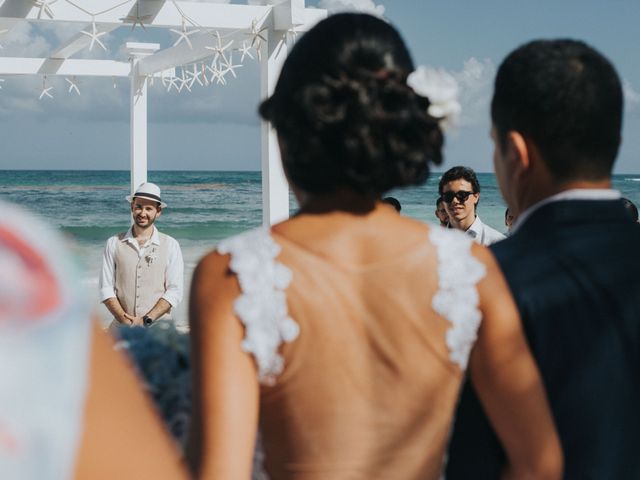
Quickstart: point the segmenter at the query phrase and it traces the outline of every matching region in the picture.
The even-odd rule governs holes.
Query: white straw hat
[[[130,204],[133,200],[134,197],[143,198],[156,201],[156,202],[160,203],[160,207],[164,209],[168,205],[161,200],[161,192],[159,187],[153,183],[148,182],[140,185],[134,194],[126,196],[126,199]]]

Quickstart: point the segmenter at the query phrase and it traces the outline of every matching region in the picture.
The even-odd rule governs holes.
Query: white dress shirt
[[[147,249],[152,245],[160,245],[160,240],[157,229],[154,227],[153,233],[147,243],[141,247],[133,235],[133,227],[130,227],[121,241],[117,235],[108,238],[103,257],[102,270],[99,281],[100,297],[102,301],[116,296],[114,287],[115,279],[115,254],[118,241],[127,242],[133,246],[138,253],[139,258],[143,257]],[[180,247],[178,243],[174,238],[166,236],[168,243],[168,253],[167,264],[165,272],[166,290],[162,297],[175,308],[179,304],[183,297],[183,287],[184,263]]]
[[[530,215],[546,204],[558,201],[575,200],[615,200],[621,198],[621,194],[618,190],[604,189],[572,189],[566,190],[546,198],[538,202],[531,206],[519,215],[511,230],[511,234],[515,233],[525,222]]]
[[[478,243],[485,246],[488,246],[498,241],[505,239],[505,235],[482,222],[479,216],[476,216],[475,220],[471,226],[465,232],[475,240]]]

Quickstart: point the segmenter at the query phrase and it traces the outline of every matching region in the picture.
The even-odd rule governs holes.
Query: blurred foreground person
[[[631,222],[618,192],[611,189],[611,174],[621,138],[623,95],[620,80],[609,60],[583,42],[568,40],[544,40],[528,43],[509,54],[498,70],[492,104],[494,163],[498,183],[509,209],[517,218],[510,238],[492,247],[518,305],[527,337],[542,374],[564,451],[566,479],[640,479],[640,383],[638,379],[640,363],[640,225]],[[450,450],[448,479],[498,478],[504,456],[470,387],[466,388],[461,400]]]
[[[112,342],[90,318],[90,306],[83,300],[87,294],[82,290],[70,258],[59,234],[43,225],[39,220],[18,208],[0,202],[0,478],[13,480],[80,479],[185,479],[177,452],[146,397],[139,388],[136,376],[122,356],[113,350]]]
[[[190,461],[200,478],[248,479],[258,430],[264,447],[266,471],[271,479],[440,479],[454,407],[468,362],[474,382],[510,457],[504,478],[561,478],[561,454],[537,369],[528,350],[511,296],[490,253],[460,232],[425,225],[398,214],[379,201],[384,191],[425,182],[431,163],[441,163],[442,133],[429,100],[407,85],[408,76],[414,69],[409,53],[396,30],[386,22],[365,14],[340,14],[320,22],[299,40],[286,60],[274,92],[260,107],[260,112],[277,130],[284,169],[300,205],[299,214],[269,229],[258,229],[226,240],[202,260],[194,273],[190,307],[196,390]],[[423,83],[414,76],[416,88]]]

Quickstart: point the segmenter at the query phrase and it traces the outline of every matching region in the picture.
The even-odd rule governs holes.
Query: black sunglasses
[[[461,190],[456,192],[450,191],[444,192],[442,195],[443,200],[448,204],[452,203],[455,197],[460,203],[465,203],[469,196],[474,194],[474,192]]]

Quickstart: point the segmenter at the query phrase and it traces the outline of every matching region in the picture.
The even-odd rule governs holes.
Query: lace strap
[[[241,294],[234,303],[234,310],[245,328],[245,337],[242,343],[243,350],[253,355],[258,367],[258,378],[261,383],[269,385],[274,384],[277,376],[281,373],[284,367],[284,359],[277,353],[281,343],[293,341],[299,335],[299,325],[288,315],[285,291],[292,279],[292,274],[289,268],[276,261],[281,248],[272,238],[266,228],[260,228],[223,240],[217,247],[218,253],[231,255],[230,268],[237,275],[241,290]]]
[[[438,266],[439,288],[432,301],[432,305],[435,311],[447,319],[451,324],[446,335],[446,343],[449,350],[450,360],[458,365],[462,370],[466,369],[470,352],[477,338],[477,333],[482,317],[478,308],[479,298],[476,286],[477,282],[486,275],[486,267],[471,254],[472,239],[458,231],[432,227],[430,233],[430,240],[436,248],[438,260]]]

